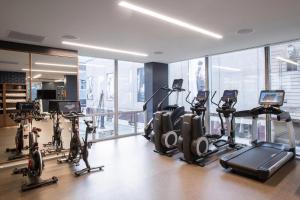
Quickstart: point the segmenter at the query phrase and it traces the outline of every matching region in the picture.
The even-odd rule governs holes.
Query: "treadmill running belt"
[[[267,161],[275,156],[281,152],[283,151],[278,149],[263,146],[259,146],[259,147],[252,148],[251,150],[247,151],[240,155],[230,160],[229,163],[234,165],[241,166],[247,166],[247,168],[255,170],[257,169]]]

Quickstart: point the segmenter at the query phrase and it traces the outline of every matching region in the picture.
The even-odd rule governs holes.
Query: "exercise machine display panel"
[[[20,102],[16,104],[16,109],[22,112],[30,112],[34,111],[34,103],[30,102]]]
[[[226,99],[228,98],[233,99],[231,98],[236,98],[238,94],[238,91],[236,90],[224,90],[222,98],[226,98]]]
[[[175,90],[181,90],[182,89],[183,79],[174,79],[172,86],[172,89]]]
[[[209,95],[209,91],[198,91],[196,99],[198,101],[206,101],[207,100]]]
[[[81,112],[81,110],[80,101],[59,101],[57,102],[58,104],[58,108],[59,112],[64,113],[78,112],[77,113]]]
[[[269,106],[282,106],[284,102],[284,100],[285,92],[282,90],[263,90],[265,91],[261,91],[260,95],[259,102],[260,105]]]

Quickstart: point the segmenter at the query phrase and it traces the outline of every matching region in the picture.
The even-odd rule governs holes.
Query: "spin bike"
[[[84,169],[77,171],[74,172],[75,176],[80,176],[86,173],[89,173],[93,171],[102,171],[104,167],[104,166],[91,167],[88,160],[88,156],[89,154],[88,149],[91,148],[92,143],[88,141],[88,134],[93,133],[96,131],[96,127],[92,125],[94,123],[91,121],[84,121],[86,125],[86,128],[85,137],[83,140],[83,145],[82,145],[79,133],[79,117],[84,117],[85,115],[81,113],[80,105],[80,101],[61,101],[63,102],[58,102],[58,106],[61,112],[64,113],[66,106],[70,108],[75,108],[74,110],[69,109],[67,113],[66,114],[62,114],[63,117],[71,121],[72,128],[71,129],[71,139],[70,144],[69,155],[68,156],[64,155],[62,158],[58,159],[58,163],[68,162],[74,164],[78,166],[81,159],[83,160],[86,166]],[[71,105],[74,104],[73,106]]]
[[[44,147],[48,147],[48,150],[47,150],[49,153],[54,152],[60,152],[64,149],[63,146],[63,142],[61,136],[62,130],[63,130],[60,126],[60,116],[58,112],[54,112],[50,114],[53,122],[53,132],[52,141],[46,144],[43,144]]]
[[[13,160],[22,158],[26,157],[26,154],[23,154],[22,150],[26,150],[30,147],[26,146],[24,146],[24,139],[27,139],[27,135],[24,134],[24,128],[28,126],[27,123],[26,117],[27,113],[23,112],[17,112],[19,113],[11,114],[10,113],[10,118],[19,124],[17,130],[15,137],[15,148],[8,148],[7,147],[6,152],[11,152],[15,154],[9,156],[8,159],[9,160]]]
[[[33,116],[30,115],[34,113],[34,104],[32,103],[17,103],[17,110],[21,110],[19,111],[28,114],[22,119],[30,121],[29,122],[29,123],[31,130],[29,133],[29,157],[28,166],[23,168],[16,168],[13,170],[13,174],[22,174],[23,176],[27,176],[28,178],[27,182],[22,185],[21,190],[25,191],[29,190],[48,185],[57,183],[58,179],[57,177],[53,176],[53,177],[49,179],[43,180],[40,178],[45,165],[43,160],[41,151],[39,149],[38,142],[37,140],[39,136],[39,132],[41,132],[41,129],[35,127],[31,128],[32,126],[32,119],[41,120],[41,118]]]

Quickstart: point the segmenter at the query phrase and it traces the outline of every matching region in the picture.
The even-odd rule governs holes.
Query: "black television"
[[[56,99],[56,90],[37,90],[37,99],[47,99],[45,100],[50,99]]]

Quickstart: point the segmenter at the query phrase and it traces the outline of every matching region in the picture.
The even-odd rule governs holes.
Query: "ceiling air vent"
[[[18,40],[29,42],[41,43],[45,38],[44,36],[35,35],[31,34],[23,33],[15,31],[10,31],[8,35],[8,37],[9,39]]]

